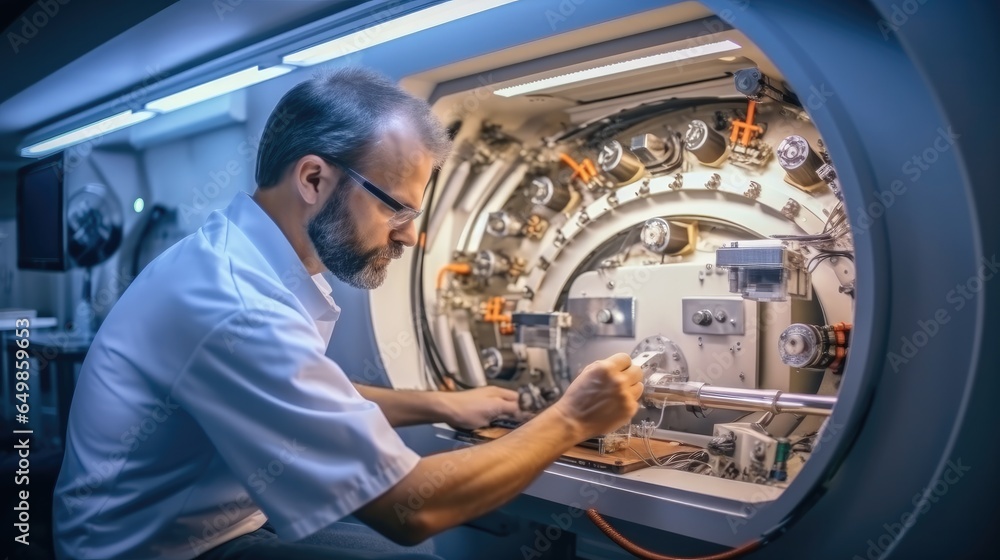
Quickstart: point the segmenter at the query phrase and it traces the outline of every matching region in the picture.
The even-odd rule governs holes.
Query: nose
[[[415,221],[411,221],[407,223],[391,230],[390,239],[394,241],[402,244],[407,247],[412,247],[416,244],[417,238],[417,230]]]

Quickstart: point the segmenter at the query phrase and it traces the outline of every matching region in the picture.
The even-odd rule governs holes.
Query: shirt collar
[[[329,283],[319,275],[311,277],[288,240],[278,226],[247,193],[239,191],[225,212],[228,219],[239,228],[266,260],[284,286],[296,296],[314,320],[333,321],[339,317],[340,309],[333,300]]]

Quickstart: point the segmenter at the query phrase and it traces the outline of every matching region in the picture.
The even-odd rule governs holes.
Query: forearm
[[[411,473],[386,493],[359,512],[365,521],[384,534],[401,542],[418,542],[434,534],[480,516],[511,500],[533,481],[543,469],[557,459],[571,447],[588,436],[577,424],[554,408],[550,408],[531,421],[498,440],[473,447],[423,458]],[[424,503],[414,509],[411,498],[414,494],[423,497]],[[425,498],[428,482],[435,488],[434,493]]]
[[[364,398],[377,404],[393,427],[398,427],[449,421],[450,417],[448,407],[443,395],[436,391],[421,391],[399,390],[355,384],[355,387]]]

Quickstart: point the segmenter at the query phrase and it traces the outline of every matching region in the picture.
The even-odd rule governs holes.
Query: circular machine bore
[[[724,137],[701,120],[692,120],[689,124],[684,139],[686,149],[692,153],[702,164],[713,166],[719,165],[725,157],[728,145]]]

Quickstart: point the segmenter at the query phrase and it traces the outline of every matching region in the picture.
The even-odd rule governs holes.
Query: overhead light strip
[[[293,67],[279,65],[262,69],[258,66],[254,66],[150,102],[145,105],[145,109],[162,113],[168,113],[216,97],[254,85],[285,74],[294,69]]]
[[[290,54],[283,57],[283,63],[301,66],[310,66],[344,56],[384,43],[514,2],[515,0],[452,0],[384,22]]]
[[[113,132],[144,121],[156,115],[149,111],[141,111],[135,112],[128,110],[109,117],[26,147],[21,150],[21,155],[25,157],[39,157],[53,153],[63,148]]]
[[[742,47],[730,39],[628,60],[542,79],[514,86],[500,88],[494,91],[496,95],[507,97],[532,93],[575,83],[683,60],[735,50]]]

